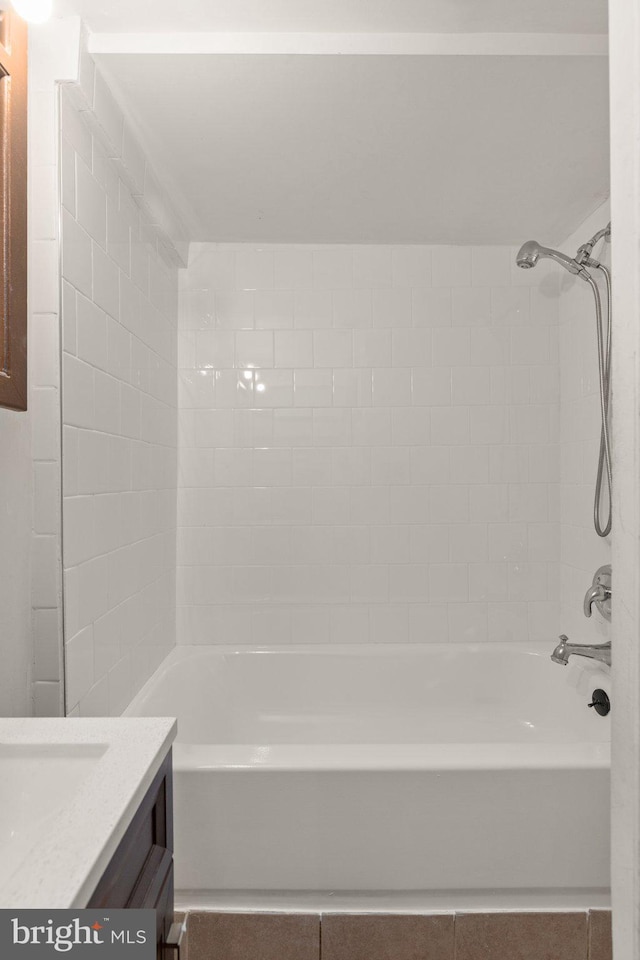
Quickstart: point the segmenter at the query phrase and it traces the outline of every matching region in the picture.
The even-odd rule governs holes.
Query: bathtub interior
[[[178,744],[342,744],[549,743],[606,743],[610,736],[610,720],[587,708],[593,689],[609,687],[608,669],[597,664],[561,666],[551,663],[547,644],[453,644],[415,645],[350,645],[339,648],[301,645],[268,649],[182,646],[175,649],[129,707],[128,713],[146,715],[176,715],[179,720]]]

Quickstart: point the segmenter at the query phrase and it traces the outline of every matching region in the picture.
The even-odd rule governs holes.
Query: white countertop
[[[3,757],[20,748],[33,749],[55,767],[55,757],[66,748],[71,755],[81,745],[87,756],[86,769],[79,770],[78,783],[60,809],[52,798],[51,818],[33,834],[33,844],[18,863],[9,856],[2,858],[2,832],[0,836],[0,908],[84,908],[175,739],[177,724],[173,718],[0,718],[0,779],[2,774]],[[41,762],[42,783],[32,769],[32,779],[46,795],[47,775]],[[28,765],[38,761],[24,760]]]

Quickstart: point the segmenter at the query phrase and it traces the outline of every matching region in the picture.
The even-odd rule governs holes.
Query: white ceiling
[[[425,32],[532,32],[605,33],[607,29],[607,0],[183,0],[177,5],[174,0],[55,0],[56,11],[61,15],[80,13],[92,30],[113,32],[128,31],[212,31]]]
[[[93,33],[93,50],[121,102],[135,122],[159,177],[169,186],[195,240],[278,242],[461,242],[512,243],[533,235],[552,243],[562,240],[608,195],[608,101],[606,57],[592,54],[606,52],[607,0],[180,0],[54,0],[57,15],[81,14]]]
[[[278,242],[463,242],[514,243],[532,236],[555,243],[570,233],[608,194],[608,101],[606,57],[579,56],[282,56],[110,54],[98,57],[134,117],[159,166],[182,189],[186,216],[196,240]],[[426,4],[395,2],[404,11]],[[356,9],[355,0],[348,0],[342,13]],[[579,9],[595,11],[582,0]]]

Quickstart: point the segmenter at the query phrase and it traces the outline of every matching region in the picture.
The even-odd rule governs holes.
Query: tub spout
[[[563,665],[567,665],[571,655],[580,656],[598,661],[610,666],[611,664],[611,642],[595,645],[590,645],[574,644],[569,642],[569,638],[565,635],[560,635],[560,642],[556,647],[551,655],[551,659],[556,663]]]

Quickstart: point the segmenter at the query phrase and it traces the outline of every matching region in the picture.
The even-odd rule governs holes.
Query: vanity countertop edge
[[[45,838],[40,840],[17,869],[3,877],[0,864],[0,908],[84,908],[87,903],[173,743],[178,728],[175,718],[1,718],[0,723],[0,746],[52,746],[97,745],[106,747],[95,766],[78,788],[69,804],[57,813]]]

